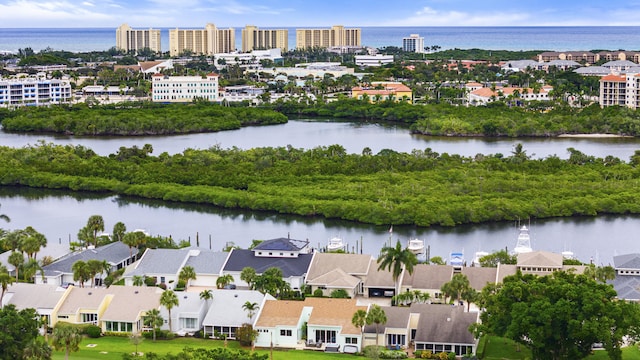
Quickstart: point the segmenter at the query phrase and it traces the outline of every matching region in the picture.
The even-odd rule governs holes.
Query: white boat
[[[425,245],[423,240],[417,239],[410,239],[408,243],[407,248],[408,249],[415,254],[420,254],[424,253]]]
[[[450,260],[449,264],[454,267],[463,267],[464,265],[464,254],[461,252],[452,252],[450,255]]]
[[[571,251],[564,251],[561,253],[564,259],[569,259],[567,260],[574,259],[574,253]]]
[[[343,241],[340,237],[333,237],[329,239],[327,247],[327,251],[333,251],[344,250],[345,246],[345,245]]]
[[[481,266],[480,261],[481,258],[485,256],[489,255],[489,253],[484,251],[477,251],[474,256],[474,257],[472,261],[472,266],[477,267]]]
[[[520,231],[517,239],[517,243],[513,251],[515,255],[519,254],[532,252],[530,240],[529,229],[523,225],[520,229]]]

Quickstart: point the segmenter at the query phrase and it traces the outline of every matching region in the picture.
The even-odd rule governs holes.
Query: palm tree
[[[31,226],[27,226],[23,232],[23,236],[20,243],[20,250],[27,253],[29,259],[35,259],[37,254],[42,247],[46,247],[47,243],[47,240],[45,236],[37,231]]]
[[[150,326],[152,328],[153,336],[153,340],[155,343],[156,337],[156,329],[161,327],[163,325],[164,321],[158,309],[152,309],[148,311],[147,312],[144,318],[144,323],[146,326]]]
[[[234,281],[233,276],[229,274],[227,274],[220,276],[216,281],[216,285],[218,289],[221,289],[230,284]]]
[[[38,271],[39,271],[43,279],[44,277],[44,272],[38,261],[34,259],[29,259],[23,266],[23,276],[24,280],[30,279],[35,276]]]
[[[441,290],[444,293],[452,297],[455,296],[455,300],[458,301],[461,299],[463,293],[467,291],[471,287],[468,279],[466,275],[458,273],[453,275],[452,280],[442,285]]]
[[[144,285],[144,277],[140,275],[135,275],[132,277],[133,285],[134,286],[140,286]]]
[[[126,228],[125,224],[121,222],[117,222],[114,226],[112,231],[113,239],[116,241],[122,241],[124,236],[126,233]]]
[[[160,304],[166,308],[168,312],[169,316],[169,331],[172,331],[172,324],[171,309],[174,307],[179,305],[179,301],[177,295],[171,290],[165,290],[162,294],[160,298]]]
[[[52,335],[52,343],[53,347],[57,350],[65,349],[65,359],[68,360],[70,352],[74,352],[79,350],[79,345],[82,339],[82,336],[78,328],[61,322],[58,322],[54,328]]]
[[[36,337],[29,342],[24,349],[23,354],[24,359],[36,360],[46,360],[51,359],[52,353],[52,349],[47,342],[44,337]]]
[[[207,304],[209,300],[213,299],[213,295],[212,291],[207,289],[200,292],[199,295],[200,299],[205,301]]]
[[[75,262],[72,266],[73,276],[74,281],[79,281],[80,283],[80,287],[84,287],[84,282],[88,281],[89,275],[89,269],[87,263],[81,260]]]
[[[10,276],[5,266],[1,264],[0,265],[0,284],[1,288],[0,299],[0,307],[2,307],[2,300],[6,291],[8,288],[8,286],[14,283],[14,278]]]
[[[368,325],[375,324],[376,328],[376,347],[378,346],[379,328],[379,324],[385,324],[387,321],[386,313],[384,311],[379,305],[373,304],[369,310],[366,317],[366,322]]]
[[[195,280],[196,278],[196,274],[194,268],[191,266],[184,266],[181,270],[179,274],[179,280],[181,280],[185,282],[185,288],[189,286],[189,281],[191,280]]]
[[[405,270],[412,275],[414,266],[418,264],[418,260],[415,254],[406,248],[403,248],[399,240],[398,240],[395,247],[388,247],[386,246],[382,248],[381,253],[377,260],[378,265],[378,270],[382,270],[386,269],[391,271],[393,279],[395,283],[395,288],[396,294],[399,290],[399,286],[398,281],[403,270]]]
[[[243,268],[240,274],[240,279],[248,284],[249,288],[249,289],[253,290],[254,289],[255,281],[257,275],[255,269],[251,267],[246,267],[244,268]]]
[[[359,309],[354,314],[351,321],[354,326],[358,328],[362,331],[363,326],[367,323],[367,313],[365,310]]]
[[[255,313],[259,308],[258,304],[255,302],[246,301],[243,305],[242,307],[246,312],[247,310],[248,315],[247,315],[251,323],[253,317],[255,314]]]
[[[0,219],[1,219],[7,222],[10,222],[10,218],[6,215],[4,214],[0,214]]]
[[[107,262],[94,259],[91,259],[87,261],[87,266],[88,276],[92,283],[92,288],[95,284],[95,278],[97,274],[102,274],[105,270],[106,267],[109,267]]]
[[[16,272],[15,276],[17,282],[18,280],[19,276],[19,269],[24,263],[24,255],[19,252],[15,251],[14,250],[8,258],[8,263],[14,266]]]
[[[98,215],[93,215],[89,217],[86,228],[87,227],[91,232],[93,243],[93,245],[97,247],[97,236],[98,232],[104,231],[104,221],[102,216]]]

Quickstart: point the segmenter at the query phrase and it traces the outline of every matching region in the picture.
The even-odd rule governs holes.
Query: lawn
[[[103,338],[93,339],[85,338],[80,345],[80,351],[70,354],[70,359],[79,360],[91,360],[95,359],[108,360],[121,360],[124,353],[133,353],[136,347],[126,337],[101,337]],[[176,354],[180,352],[184,347],[201,348],[221,347],[224,346],[223,341],[213,340],[207,340],[192,338],[178,338],[169,341],[161,340],[154,341],[145,339],[138,346],[138,352],[143,353],[153,352],[157,354],[162,355],[169,353]],[[332,360],[353,359],[354,355],[342,354],[333,354],[321,352],[293,350],[287,351],[282,351],[274,350],[273,355],[273,360],[306,359]],[[54,352],[53,360],[64,360],[64,351]],[[228,341],[228,348],[240,348],[239,342],[234,341]],[[269,349],[258,349],[257,352],[264,353],[269,353]]]
[[[508,339],[492,336],[487,339],[486,348],[483,360],[517,360],[532,359],[530,351],[522,346],[520,346],[520,351],[517,351],[515,342]],[[623,360],[640,360],[640,349],[636,346],[630,346],[623,349]],[[591,360],[608,360],[609,358],[605,350],[598,350],[586,359]]]

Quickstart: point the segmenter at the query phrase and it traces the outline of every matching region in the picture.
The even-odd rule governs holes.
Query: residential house
[[[73,264],[78,261],[82,261],[86,262],[92,260],[106,261],[110,267],[110,271],[115,271],[125,267],[134,262],[138,251],[134,248],[132,252],[129,247],[121,242],[115,242],[96,248],[90,248],[73,253],[63,257],[53,263],[43,267],[43,276],[35,276],[35,284],[51,284],[59,286],[70,284],[76,284],[72,268]],[[100,273],[82,285],[92,286],[101,285],[106,273]]]
[[[257,291],[251,290],[221,289],[220,290],[212,290],[213,294],[213,298],[207,302],[211,304],[206,306],[207,311],[202,323],[204,329],[204,333],[212,337],[218,335],[223,335],[230,339],[235,339],[236,335],[236,330],[244,324],[248,323],[253,325],[259,313],[264,307],[265,300],[276,300],[270,294],[263,294]],[[249,313],[242,307],[246,302],[258,304],[258,311],[254,314],[253,318],[249,318]]]
[[[538,89],[514,87],[506,87],[498,86],[494,88],[485,87],[469,92],[467,98],[468,103],[472,105],[485,105],[491,102],[511,98],[517,101],[548,101],[550,98],[550,93],[554,88],[548,85],[543,85]]]
[[[45,322],[47,327],[51,328],[53,326],[51,318],[59,302],[66,297],[73,287],[65,289],[55,285],[43,284],[15,283],[7,288],[1,303],[0,307],[11,304],[19,310],[30,308],[35,309],[41,320]]]
[[[425,293],[428,293],[432,302],[439,302],[444,301],[440,290],[442,285],[450,281],[454,273],[453,265],[441,265],[419,264],[414,267],[412,275],[405,271],[402,281],[400,291],[402,292],[418,290]]]
[[[108,288],[88,288],[70,287],[70,291],[60,302],[52,314],[52,327],[59,321],[75,324],[93,324],[101,327],[104,332],[113,332],[136,333],[143,330],[143,318],[147,311],[161,306],[159,301],[162,291],[159,287],[137,287],[113,286]]]
[[[556,271],[572,269],[576,274],[580,274],[584,272],[585,266],[579,265],[563,265],[563,255],[561,254],[543,251],[535,251],[533,252],[517,254],[517,269],[519,270],[524,274],[533,274],[541,276],[549,275]]]
[[[200,330],[205,316],[209,310],[211,300],[206,301],[200,298],[199,292],[181,291],[174,292],[178,299],[178,305],[171,309],[171,329],[169,329],[169,311],[164,307],[160,306],[161,315],[165,321],[162,327],[183,336],[187,334],[192,334]],[[227,311],[226,304],[221,308]]]
[[[369,271],[368,271],[364,285],[364,293],[365,297],[393,297],[396,293],[396,282],[394,281],[392,273],[386,269],[379,270],[379,265],[376,259],[372,258],[370,262]],[[399,279],[399,283],[402,284],[402,279],[403,273]]]
[[[412,339],[414,346],[414,350],[429,350],[434,353],[447,352],[452,352],[459,356],[475,353],[477,348],[477,342],[472,333],[468,330],[471,325],[478,322],[479,318],[479,313],[475,312],[465,312],[463,306],[434,305],[430,304],[413,304],[410,311],[419,315],[415,331],[415,335]]]
[[[371,255],[361,254],[327,253],[317,253],[314,257],[310,265],[306,283],[310,288],[311,293],[318,289],[322,290],[324,296],[330,296],[332,291],[340,289],[345,290],[352,298],[356,296],[364,294],[364,282],[370,267],[372,258]]]
[[[224,252],[217,252],[193,248],[187,249],[147,249],[139,260],[123,274],[126,286],[133,286],[134,277],[138,276],[155,278],[157,284],[165,284],[168,289],[173,289],[177,286],[179,275],[183,267],[187,266],[191,266],[196,274],[196,279],[190,280],[187,286],[216,287],[216,281],[227,258],[228,253]]]
[[[413,94],[411,89],[407,86],[401,83],[395,82],[373,82],[368,86],[361,86],[352,88],[351,93],[351,97],[357,99],[367,99],[371,102],[387,101],[412,103],[413,99]]]
[[[636,253],[629,254],[619,255],[613,258],[615,273],[615,278],[607,282],[612,284],[618,295],[618,298],[631,301],[640,301],[640,254]]]
[[[363,336],[363,346],[378,345],[387,347],[393,349],[408,349],[414,338],[417,327],[417,321],[419,317],[411,313],[411,307],[385,306],[381,306],[387,318],[386,323],[378,325],[377,331],[375,324],[371,324],[364,327]]]
[[[304,283],[314,254],[310,252],[308,241],[297,240],[286,238],[279,238],[264,241],[251,250],[239,249],[233,249],[223,267],[222,271],[223,275],[229,274],[233,276],[235,285],[247,287],[249,285],[240,279],[240,272],[246,267],[250,267],[255,269],[257,275],[261,275],[266,270],[272,267],[279,268],[283,274],[283,278],[290,286],[292,290],[299,290]]]
[[[362,341],[362,335],[361,330],[353,325],[351,321],[354,313],[358,310],[366,311],[367,307],[357,305],[356,299],[314,298],[308,298],[303,301],[273,300],[266,301],[255,324],[255,328],[258,332],[258,337],[255,344],[260,347],[268,347],[272,345],[277,347],[292,348],[299,348],[304,338],[308,339],[306,345],[321,349],[332,348],[338,350],[346,347],[354,347],[360,352]],[[303,331],[305,323],[307,329],[305,334]]]

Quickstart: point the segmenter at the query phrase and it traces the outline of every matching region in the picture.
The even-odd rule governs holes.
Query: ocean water
[[[403,37],[413,34],[418,34],[425,38],[425,46],[437,45],[444,49],[463,49],[478,48],[496,50],[543,50],[558,51],[603,49],[612,50],[640,50],[640,26],[638,27],[362,27],[362,45],[379,48],[386,46],[401,46]],[[115,28],[0,28],[0,52],[15,52],[19,49],[29,47],[37,52],[48,47],[57,50],[65,50],[74,52],[107,50],[115,45]],[[169,41],[168,28],[162,28],[162,51],[168,51]],[[289,48],[295,47],[295,28],[289,28]],[[237,48],[241,49],[241,27],[236,27]]]

